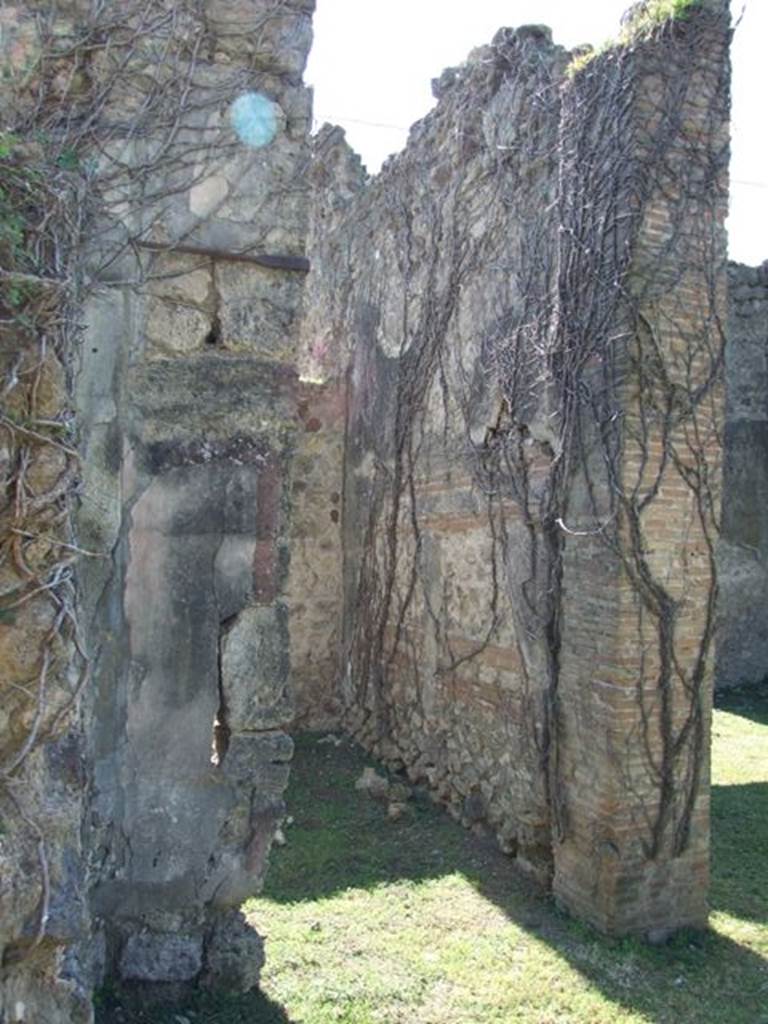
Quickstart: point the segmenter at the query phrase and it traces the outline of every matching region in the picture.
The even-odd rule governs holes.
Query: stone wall
[[[573,491],[564,557],[565,595],[560,694],[565,832],[555,850],[555,895],[568,906],[606,931],[664,933],[676,926],[700,926],[706,922],[709,872],[709,744],[716,592],[715,550],[720,506],[721,440],[724,417],[722,357],[725,342],[728,133],[728,21],[724,5],[711,4],[692,10],[689,22],[668,30],[629,54],[627,104],[591,124],[598,155],[614,151],[634,181],[616,207],[617,222],[631,217],[639,205],[636,234],[625,237],[627,288],[609,314],[605,333],[629,342],[615,351],[613,371],[620,378],[614,415],[622,416],[620,479],[598,467],[591,480],[593,494],[582,491],[589,474],[580,474]],[[580,323],[599,297],[574,287],[565,298],[565,321]],[[575,77],[573,104],[589,104],[591,88],[603,100],[604,85]],[[592,256],[573,247],[571,267],[588,269]],[[620,522],[611,545],[601,544],[612,516]],[[610,199],[603,193],[597,219],[610,209]],[[575,170],[594,188],[593,171]],[[620,69],[604,67],[605,79]],[[586,380],[595,389],[597,372]],[[576,225],[583,216],[573,207]]]
[[[521,864],[543,879],[550,872],[548,810],[537,742],[544,675],[531,666],[544,657],[542,636],[528,639],[521,589],[530,565],[525,550],[526,527],[513,501],[498,498],[483,478],[484,447],[503,414],[503,396],[489,376],[487,360],[495,339],[524,316],[531,289],[543,300],[552,286],[552,237],[545,228],[556,190],[559,87],[568,57],[543,28],[500,33],[493,46],[479,50],[467,66],[445,73],[434,87],[441,97],[436,110],[412,130],[410,143],[353,202],[339,205],[340,225],[325,244],[339,256],[315,262],[337,274],[327,287],[341,304],[332,314],[336,346],[350,354],[344,513],[345,595],[342,693],[352,731],[382,757],[406,766],[413,780],[426,781],[464,822],[489,821]],[[531,103],[539,109],[536,131],[517,130]],[[330,135],[318,159],[344,166]]]
[[[90,3],[48,5],[36,24],[33,7],[18,9],[18,32],[5,37],[34,55],[61,39],[62,110],[82,100],[68,88],[96,89],[100,102],[89,106],[100,154],[68,157],[100,202],[72,209],[87,219],[76,271],[84,285],[81,342],[68,356],[81,462],[74,546],[90,554],[78,562],[79,627],[90,679],[71,725],[28,761],[28,815],[44,814],[50,844],[50,906],[35,957],[24,956],[41,919],[39,874],[11,849],[3,867],[3,967],[0,995],[3,1019],[90,1020],[92,987],[106,978],[151,997],[172,998],[191,985],[223,986],[232,991],[255,986],[263,957],[260,937],[246,926],[238,908],[260,887],[293,753],[285,728],[295,712],[289,686],[289,614],[286,597],[291,520],[292,462],[300,421],[297,371],[298,317],[306,273],[308,131],[312,96],[300,81],[312,35],[310,0],[210,2],[200,5],[117,5],[97,12]],[[40,387],[37,415],[65,422],[70,400],[59,367],[60,392]],[[113,46],[92,66],[77,48],[102,17]],[[23,652],[33,638],[27,612],[8,635],[8,651]],[[10,683],[27,683],[36,664],[31,652]],[[239,125],[232,104],[245,96],[247,103]],[[66,61],[81,60],[87,71],[76,77]],[[67,665],[64,649],[57,653],[57,671]],[[41,476],[45,488],[62,469]],[[39,629],[48,629],[42,602]]]
[[[41,337],[2,336],[5,491],[0,642],[7,673],[0,724],[4,827],[0,834],[0,1016],[89,1021],[91,987],[105,978],[155,999],[201,984],[246,989],[257,982],[263,949],[238,908],[261,884],[293,750],[287,728],[344,725],[387,764],[428,787],[459,821],[495,832],[503,848],[571,910],[608,932],[658,933],[705,921],[708,849],[708,753],[723,395],[728,30],[725,0],[700,0],[683,20],[632,30],[601,55],[567,54],[540,25],[505,30],[433,82],[438,107],[412,129],[407,148],[370,181],[338,129],[324,128],[309,150],[311,98],[300,79],[311,37],[311,0],[208,0],[201,6],[157,5],[151,46],[138,45],[99,114],[109,142],[78,165],[102,201],[77,246],[84,328],[77,347],[40,348]],[[764,274],[733,270],[730,420],[726,429],[734,501],[725,505],[721,568],[726,621],[719,673],[755,674],[762,654],[742,652],[744,594],[763,597],[758,487],[741,483],[760,446]],[[49,87],[66,112],[115,69],[108,59],[74,75],[63,56]],[[28,7],[0,19],[20,68],[40,44]],[[52,7],[52,38],[66,39],[94,10],[80,1]],[[271,110],[268,133],[250,106],[234,134],[231,102],[257,93]],[[52,513],[20,534],[19,510]],[[78,608],[63,551],[77,556]]]
[[[291,618],[291,666],[296,705],[295,728],[326,729],[339,725],[341,704],[337,685],[342,624],[342,584],[343,556],[341,527],[346,419],[348,350],[336,321],[336,286],[344,290],[349,284],[334,277],[339,254],[336,248],[339,236],[333,227],[346,204],[363,186],[367,178],[358,158],[344,142],[342,130],[326,126],[315,139],[308,180],[312,193],[307,248],[312,254],[312,268],[304,290],[297,361],[300,383],[298,411],[299,423],[293,479],[293,517],[288,595]]]
[[[727,395],[723,515],[719,557],[720,621],[716,682],[718,687],[763,682],[768,674],[768,626],[764,612],[768,598],[768,538],[764,511],[768,500],[768,364],[768,265],[754,268],[733,264],[729,265],[729,342],[726,352]]]
[[[438,107],[412,129],[407,148],[366,183],[338,132],[320,133],[313,175],[327,186],[320,200],[324,230],[313,239],[313,286],[327,334],[310,333],[333,364],[349,362],[342,532],[344,603],[339,691],[346,725],[373,752],[428,786],[464,824],[486,823],[525,870],[553,886],[561,902],[609,932],[640,932],[704,922],[707,879],[707,750],[714,615],[714,540],[718,502],[725,266],[724,231],[727,155],[728,24],[725,4],[698,4],[683,21],[658,27],[577,66],[540,26],[506,31],[434,82]]]
[[[41,363],[38,339],[4,329],[0,343],[0,368],[6,387],[2,404],[4,424],[0,451],[4,487],[0,503],[3,555],[0,571],[2,606],[0,625],[0,1021],[41,1020],[88,1022],[93,975],[87,956],[90,939],[85,852],[82,832],[87,774],[84,731],[76,699],[89,679],[87,665],[78,650],[79,638],[70,615],[74,608],[71,547],[75,540],[66,513],[66,496],[77,467],[72,436],[64,429],[72,410],[61,353],[49,349]],[[19,435],[6,420],[22,426],[41,420],[58,425],[46,441],[45,430]]]
[[[92,956],[85,845],[83,833],[87,780],[86,738],[79,700],[90,679],[85,643],[76,615],[75,567],[79,553],[70,515],[70,499],[80,475],[71,387],[67,322],[72,234],[62,224],[53,205],[66,202],[69,185],[41,141],[13,128],[21,121],[25,128],[35,89],[13,90],[20,76],[27,79],[39,53],[39,37],[26,6],[6,5],[0,13],[0,101],[4,110],[0,144],[0,311],[0,739],[0,1021],[40,1020],[86,1022],[91,1019]]]
[[[208,4],[216,42],[208,76],[241,74],[244,92],[258,91],[278,106],[276,139],[255,150],[244,144],[223,159],[214,149],[190,188],[174,195],[146,242],[152,260],[140,289],[109,287],[91,302],[77,383],[79,409],[86,425],[86,477],[79,525],[83,544],[111,551],[110,561],[91,567],[83,582],[89,630],[95,652],[91,726],[92,788],[89,816],[93,869],[92,909],[106,940],[107,973],[130,986],[200,983],[246,989],[257,983],[261,958],[259,937],[245,927],[238,907],[261,886],[274,827],[281,816],[292,743],[284,729],[295,713],[289,685],[289,614],[285,596],[291,534],[291,470],[297,431],[298,380],[295,369],[308,199],[305,177],[311,99],[300,78],[309,45],[311,4],[282,4],[276,18],[270,3]]]
[[[286,594],[290,619],[290,653],[292,686],[296,701],[293,729],[330,729],[339,723],[339,702],[335,684],[337,676],[341,619],[341,577],[342,555],[339,525],[341,514],[345,395],[342,383],[302,380],[298,390],[298,427],[292,477],[292,522],[290,536],[290,566]]]

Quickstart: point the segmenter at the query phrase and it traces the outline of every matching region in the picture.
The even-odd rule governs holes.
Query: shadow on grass
[[[758,724],[768,726],[768,678],[762,683],[715,692],[715,708],[741,716]]]
[[[546,945],[581,974],[591,986],[618,1007],[618,1013],[633,1012],[650,1024],[768,1024],[768,1014],[762,1011],[768,990],[768,962],[747,947],[714,930],[680,933],[664,946],[653,947],[635,940],[608,939],[558,911],[551,899],[525,879],[489,836],[481,838],[462,829],[418,791],[405,816],[396,822],[387,820],[386,807],[355,789],[354,783],[370,760],[356,746],[319,743],[317,736],[299,736],[287,798],[294,824],[287,829],[287,846],[273,850],[266,887],[257,912],[269,933],[269,902],[284,904],[318,903],[351,889],[371,891],[398,883],[425,881],[458,874],[516,925]],[[768,874],[768,783],[713,787],[713,908],[754,926],[768,919],[768,901],[764,881]],[[169,1010],[128,1011],[117,1002],[101,1005],[96,1024],[229,1024],[297,1024],[283,1008],[259,992],[230,999],[205,995]],[[763,712],[751,697],[749,717]],[[397,896],[387,894],[397,915]],[[599,1020],[623,1021],[623,1015]],[[302,1024],[313,1024],[305,1014]]]
[[[723,911],[733,916],[762,923],[768,923],[768,892],[765,885],[768,875],[768,783],[753,783],[744,785],[712,786],[712,871],[711,904],[713,909]]]
[[[697,1023],[728,1020],[730,1024],[757,1024],[756,1008],[764,1003],[768,982],[768,963],[750,949],[714,931],[680,933],[664,946],[654,947],[634,939],[608,939],[557,910],[552,900],[523,877],[490,837],[480,838],[457,826],[423,794],[417,794],[406,817],[396,822],[387,821],[386,806],[355,790],[354,782],[370,759],[352,745],[319,745],[316,736],[299,736],[287,802],[295,823],[288,831],[288,846],[273,852],[263,899],[285,904],[320,901],[351,889],[371,890],[397,882],[433,879],[458,873],[513,922],[545,942],[611,1000],[653,1022],[690,1021],[692,992],[702,1001]],[[768,864],[768,785],[715,787],[713,814],[716,841],[714,863],[716,908],[757,922],[765,919],[764,881]],[[630,962],[638,983],[627,984],[625,967]]]
[[[713,909],[749,921],[768,924],[768,892],[765,887],[768,876],[768,782],[757,781],[740,784],[712,785],[712,875],[711,902]],[[761,726],[768,726],[768,683],[716,692],[715,702],[718,709]],[[746,756],[754,761],[762,748],[757,746]],[[755,736],[754,728],[748,726],[748,735]],[[744,748],[736,739],[737,747]],[[768,768],[764,764],[762,775]]]
[[[286,1014],[284,1009],[261,992],[256,991],[245,995],[227,997],[220,995],[201,993],[184,1002],[165,1007],[161,1006],[145,1007],[115,993],[103,993],[96,999],[95,1024],[178,1024],[185,1021],[189,1024],[296,1024]]]

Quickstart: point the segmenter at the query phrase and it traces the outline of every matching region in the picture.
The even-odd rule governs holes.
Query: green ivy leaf
[[[76,150],[70,148],[62,151],[59,155],[56,162],[58,167],[64,170],[71,171],[77,171],[80,167],[80,160]]]

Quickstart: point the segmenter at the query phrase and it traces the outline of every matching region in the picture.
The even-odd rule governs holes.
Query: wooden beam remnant
[[[139,247],[160,253],[179,253],[233,262],[250,263],[269,268],[304,273],[310,272],[310,263],[307,257],[283,254],[258,253],[245,251],[239,252],[232,252],[214,247],[194,245],[183,243],[169,244],[141,240],[137,243]]]

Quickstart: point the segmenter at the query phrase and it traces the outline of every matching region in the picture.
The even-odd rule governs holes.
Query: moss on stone
[[[667,22],[685,18],[692,8],[701,4],[701,0],[642,0],[627,11],[621,31],[618,36],[609,38],[597,47],[579,48],[565,71],[568,76],[572,77],[587,66],[597,57],[610,50],[620,46],[630,46],[639,41],[647,38],[659,27]]]

